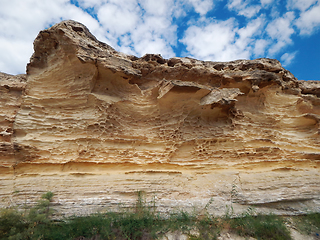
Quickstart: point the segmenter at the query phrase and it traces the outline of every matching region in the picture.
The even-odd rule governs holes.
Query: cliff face
[[[25,87],[26,81],[26,76],[22,75],[14,76],[2,73],[0,73],[0,174],[3,172],[11,171],[13,165],[16,164],[13,136],[14,131],[14,127],[13,127],[18,110],[19,111],[22,101],[22,94]]]
[[[253,204],[261,211],[272,211],[276,213],[297,213],[306,209],[319,210],[320,206],[320,86],[319,82],[300,82],[277,61],[272,59],[242,60],[227,62],[206,62],[188,58],[163,59],[160,55],[149,54],[139,58],[117,52],[109,46],[98,41],[81,23],[65,21],[39,33],[34,43],[35,51],[27,67],[27,76],[0,75],[0,169],[2,205],[32,203],[42,192],[51,191],[56,194],[54,201],[58,210],[67,214],[85,213],[115,206],[119,203],[129,204],[136,200],[136,191],[145,191],[147,198],[155,197],[160,211],[177,207],[191,208],[196,207],[202,208],[212,199],[209,211],[222,215],[227,205],[231,205],[238,212]]]

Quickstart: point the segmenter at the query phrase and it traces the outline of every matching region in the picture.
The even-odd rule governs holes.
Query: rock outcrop
[[[320,83],[299,81],[275,59],[240,60],[229,62],[208,62],[187,58],[163,59],[160,55],[148,54],[140,58],[118,52],[106,44],[98,41],[82,24],[72,21],[65,21],[39,33],[34,43],[34,53],[27,67],[27,75],[13,76],[0,74],[0,166],[2,205],[32,203],[42,192],[51,191],[55,193],[54,202],[59,212],[66,214],[81,214],[116,207],[121,203],[125,206],[135,201],[137,191],[144,191],[148,199],[154,197],[156,204],[161,212],[176,208],[203,209],[210,200],[209,212],[224,214],[228,205],[238,212],[252,205],[260,211],[288,214],[300,213],[306,210],[320,210]]]

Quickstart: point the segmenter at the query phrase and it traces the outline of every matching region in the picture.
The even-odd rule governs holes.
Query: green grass
[[[236,218],[231,218],[228,214],[223,218],[217,218],[209,214],[196,215],[181,211],[164,216],[155,211],[154,202],[150,204],[146,203],[141,192],[138,192],[138,198],[136,204],[129,210],[117,212],[111,212],[89,215],[91,216],[72,217],[55,221],[51,218],[52,214],[51,203],[53,193],[49,192],[44,194],[35,206],[27,211],[21,212],[14,208],[4,209],[0,210],[0,239],[16,240],[20,239],[41,240],[87,239],[128,240],[145,240],[158,239],[169,232],[179,232],[188,235],[190,240],[206,240],[217,239],[220,232],[224,229],[245,237],[253,237],[257,239],[291,239],[289,232],[285,225],[285,221],[281,216],[271,215],[257,215],[250,209],[242,215]],[[303,230],[310,234],[316,234],[320,227],[320,214],[316,213],[297,217],[298,221],[296,222]]]
[[[146,203],[141,192],[138,192],[138,198],[136,204],[129,210],[117,212],[110,212],[102,214],[94,214],[89,216],[75,217],[54,221],[51,219],[52,211],[50,204],[53,194],[49,192],[43,195],[36,205],[32,208],[24,215],[16,209],[3,209],[0,214],[0,239],[46,239],[51,240],[76,239],[80,237],[90,239],[96,238],[103,239],[126,240],[124,239],[137,240],[143,239],[146,240],[156,239],[169,232],[173,232],[178,231],[182,233],[190,235],[190,239],[198,240],[203,239],[216,239],[217,234],[219,227],[215,218],[211,216],[198,216],[181,211],[167,216],[161,215],[155,211],[154,202],[150,204]]]
[[[288,229],[286,228],[284,220],[282,217],[270,214],[271,215],[249,215],[246,215],[238,218],[230,219],[230,223],[231,229],[241,236],[248,236],[263,240],[287,240],[291,239],[290,233]]]
[[[293,222],[296,226],[296,227],[301,233],[310,235],[314,235],[318,237],[320,236],[320,213],[311,213],[304,215],[295,217]]]

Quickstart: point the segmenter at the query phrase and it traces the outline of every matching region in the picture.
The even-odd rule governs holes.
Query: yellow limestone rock
[[[34,43],[34,53],[27,67],[27,76],[0,75],[0,151],[1,205],[33,203],[42,192],[51,191],[55,193],[54,201],[56,210],[64,214],[84,214],[117,207],[120,202],[125,207],[135,201],[137,191],[145,192],[147,199],[155,198],[155,202],[160,212],[178,208],[189,209],[203,209],[211,198],[212,204],[206,208],[210,213],[225,214],[226,208],[232,206],[235,212],[240,212],[253,204],[258,211],[285,214],[294,214],[309,210],[320,210],[320,133],[319,129],[320,113],[320,82],[300,82],[276,60],[269,59],[243,60],[228,62],[209,62],[186,58],[163,59],[160,55],[148,54],[140,58],[117,52],[106,44],[98,41],[82,24],[72,21],[65,21],[39,33]]]

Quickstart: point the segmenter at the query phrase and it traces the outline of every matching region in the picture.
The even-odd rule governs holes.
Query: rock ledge
[[[275,59],[240,60],[229,62],[210,62],[187,58],[177,58],[165,59],[156,54],[148,54],[140,58],[118,52],[106,44],[98,41],[83,24],[72,21],[64,21],[40,32],[34,43],[34,52],[27,67],[27,75],[13,76],[0,73],[0,169],[2,205],[33,203],[42,192],[51,191],[55,193],[54,201],[60,213],[69,214],[83,214],[117,207],[120,202],[127,206],[136,200],[136,191],[145,191],[147,198],[155,197],[160,212],[180,207],[186,209],[203,208],[213,198],[213,203],[208,210],[221,216],[231,204],[237,213],[254,204],[258,211],[282,214],[299,214],[307,210],[320,211],[320,139],[319,135],[320,107],[320,84],[316,81],[311,82],[299,81]]]

